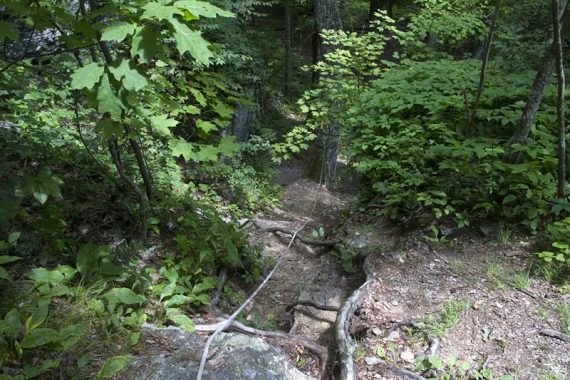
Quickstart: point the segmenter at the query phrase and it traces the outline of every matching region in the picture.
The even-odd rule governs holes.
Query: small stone
[[[376,365],[381,363],[381,359],[380,359],[377,357],[366,357],[365,360],[366,364],[369,365]]]
[[[391,300],[391,303],[393,306],[397,306],[398,305],[398,301],[397,300],[393,300],[392,302]]]
[[[373,327],[372,332],[375,336],[380,336],[382,333],[380,329],[378,328],[374,328]]]
[[[387,338],[388,341],[394,341],[400,338],[400,334],[399,331],[396,330],[391,332],[390,333]]]
[[[400,355],[401,359],[409,363],[413,363],[415,358],[414,354],[408,349],[407,349]]]

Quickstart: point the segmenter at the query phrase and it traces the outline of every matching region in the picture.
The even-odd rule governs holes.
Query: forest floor
[[[508,374],[514,379],[570,379],[570,342],[557,338],[556,333],[570,334],[570,293],[531,276],[525,256],[533,251],[529,239],[502,231],[498,237],[496,227],[486,237],[476,230],[458,231],[438,241],[426,239],[421,230],[405,231],[383,219],[352,211],[353,194],[332,192],[310,180],[300,178],[300,170],[288,168],[281,179],[284,191],[281,207],[258,217],[263,220],[299,226],[308,217],[309,222],[303,233],[307,239],[324,233],[325,239],[340,238],[343,242],[340,248],[318,247],[296,241],[283,260],[275,275],[246,311],[244,317],[247,322],[261,329],[274,329],[304,336],[330,349],[327,378],[338,377],[338,368],[334,327],[337,312],[346,298],[365,281],[363,261],[373,276],[348,327],[357,345],[354,356],[357,379],[399,379],[403,376],[389,370],[394,367],[421,372],[427,378],[457,378],[498,379]],[[252,242],[263,245],[266,257],[276,259],[291,239],[287,234],[261,231],[251,228]],[[320,377],[318,358],[303,348],[281,346],[296,366],[308,375]],[[353,273],[348,273],[340,256],[347,253],[357,258]]]

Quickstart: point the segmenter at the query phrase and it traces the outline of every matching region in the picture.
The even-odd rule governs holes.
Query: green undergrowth
[[[107,378],[125,367],[130,354],[139,341],[139,326],[147,321],[160,325],[176,325],[191,332],[194,327],[192,317],[201,307],[210,305],[210,293],[218,284],[218,275],[224,267],[230,276],[241,283],[252,283],[260,277],[262,262],[259,248],[248,245],[247,234],[222,216],[234,217],[264,197],[268,203],[273,201],[264,188],[258,191],[241,185],[243,193],[250,197],[237,211],[224,208],[224,201],[201,193],[200,186],[187,186],[184,192],[164,181],[156,183],[161,197],[154,200],[146,240],[137,240],[139,228],[137,204],[121,182],[114,179],[107,156],[101,154],[97,163],[79,145],[69,144],[64,151],[53,147],[53,139],[44,139],[43,133],[0,131],[0,173],[4,179],[0,184],[0,359],[3,379],[52,378],[57,375],[69,378]],[[180,169],[167,167],[171,174]],[[270,325],[271,320],[258,322]]]

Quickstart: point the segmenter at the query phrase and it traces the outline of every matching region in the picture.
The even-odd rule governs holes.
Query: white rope
[[[304,229],[312,217],[316,208],[318,201],[323,179],[324,167],[326,161],[326,157],[323,157],[319,182],[316,193],[315,199],[310,213],[301,226],[293,234],[287,246],[279,256],[277,262],[272,270],[258,287],[244,303],[227,319],[223,322],[219,328],[214,331],[207,341],[203,351],[196,380],[202,380],[204,370],[207,359],[209,348],[212,342],[217,335],[229,327],[235,319],[244,309],[257,295],[275,273],[283,259],[295,240],[298,233]]]

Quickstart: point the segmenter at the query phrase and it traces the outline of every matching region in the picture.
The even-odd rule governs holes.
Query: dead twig
[[[570,343],[570,336],[557,331],[548,329],[544,329],[539,332],[539,334],[548,337],[556,339],[563,341],[567,343]]]

